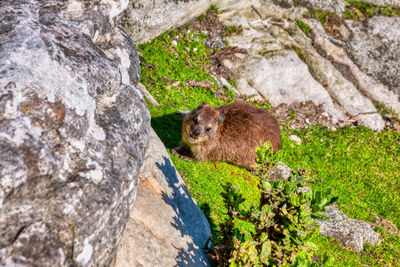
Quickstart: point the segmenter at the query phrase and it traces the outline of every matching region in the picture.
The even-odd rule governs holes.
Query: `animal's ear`
[[[225,119],[225,115],[221,113],[219,113],[218,124],[221,124]]]
[[[208,104],[206,102],[202,102],[198,107],[197,109],[199,109]]]

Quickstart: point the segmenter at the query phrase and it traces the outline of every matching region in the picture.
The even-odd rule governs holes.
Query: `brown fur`
[[[281,144],[279,126],[275,118],[265,110],[257,108],[247,103],[237,103],[214,108],[202,102],[199,107],[186,115],[183,122],[182,137],[182,142],[180,147],[172,152],[187,160],[194,159],[200,161],[223,161],[247,168],[252,169],[255,163],[256,154],[255,149],[263,143],[267,141],[271,142],[274,151],[280,150]]]

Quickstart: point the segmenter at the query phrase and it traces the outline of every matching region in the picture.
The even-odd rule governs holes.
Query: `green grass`
[[[334,193],[340,197],[338,202],[340,209],[350,217],[370,222],[374,222],[374,215],[391,221],[400,228],[400,132],[388,130],[377,132],[361,127],[340,129],[336,131],[330,131],[318,126],[309,128],[297,131],[286,130],[282,132],[283,147],[277,156],[294,170],[305,169],[308,174],[307,179],[317,181],[309,185],[315,189],[333,189]],[[212,91],[217,89],[216,83],[210,88],[183,86],[187,80],[201,80],[214,81],[208,73],[208,58],[212,51],[204,45],[204,40],[207,36],[189,32],[185,29],[172,30],[158,37],[151,42],[138,46],[142,57],[142,76],[141,81],[160,104],[160,108],[149,104],[152,117],[152,126],[166,146],[169,151],[180,144],[182,118],[175,114],[178,110],[191,110],[204,101],[215,107],[229,102],[215,97]],[[256,177],[244,169],[225,163],[212,163],[186,162],[172,155],[171,157],[177,169],[184,179],[190,192],[208,218],[216,241],[218,242],[218,224],[225,220],[221,184],[229,182],[240,187],[240,193],[248,200],[242,204],[244,208],[259,198],[260,194],[256,186]],[[339,242],[327,237],[318,237],[316,241],[319,247],[318,254],[321,258],[324,252],[333,257],[339,266],[361,266],[365,264],[372,266],[398,266],[398,258],[400,258],[400,238],[380,229],[383,244],[375,247],[367,247],[360,255],[340,246]],[[290,134],[295,134],[303,140],[302,145],[297,145],[288,139]],[[176,86],[163,81],[164,77],[181,83]],[[243,223],[239,227],[238,231],[250,231],[249,226]],[[226,92],[229,98],[234,99],[233,92]],[[268,103],[257,105],[268,107]],[[178,44],[173,46],[173,40]]]
[[[335,195],[339,196],[338,202],[340,210],[350,217],[369,222],[374,222],[374,215],[391,221],[399,227],[400,221],[400,133],[388,130],[379,133],[363,127],[351,128],[346,127],[335,131],[329,131],[320,127],[311,128],[291,132],[302,138],[303,144],[298,146],[284,137],[283,149],[279,153],[279,158],[294,170],[301,169],[306,169],[309,174],[307,178],[311,180],[320,181],[309,185],[314,189],[325,189],[332,188]],[[329,238],[319,237],[317,242],[320,246],[319,255],[322,256],[324,252],[334,257],[336,261],[341,262],[343,266],[378,265],[385,263],[389,266],[397,266],[397,259],[400,255],[400,238],[387,233],[383,233],[383,245],[375,247],[367,247],[364,252],[358,255],[347,249],[340,248],[339,243]]]

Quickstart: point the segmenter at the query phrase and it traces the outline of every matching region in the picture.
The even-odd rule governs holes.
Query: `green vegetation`
[[[228,218],[220,227],[220,234],[222,238],[221,245],[216,246],[215,250],[221,260],[233,266],[260,266],[264,265],[283,266],[289,265],[302,266],[321,266],[311,261],[316,247],[312,239],[318,236],[319,230],[318,224],[312,221],[311,217],[326,217],[322,212],[328,206],[334,203],[338,198],[324,197],[321,191],[312,191],[305,183],[303,177],[291,175],[287,181],[281,180],[269,181],[267,173],[269,168],[277,163],[275,155],[272,151],[271,143],[265,143],[262,147],[257,149],[258,158],[257,162],[261,168],[256,172],[259,177],[258,187],[261,191],[261,195],[257,205],[252,204],[248,211],[242,211],[240,205],[245,199],[237,191],[239,187],[233,187],[231,183],[222,186],[224,190],[222,194]],[[235,218],[252,224],[254,230],[247,239],[243,234],[238,236],[235,232]],[[322,263],[327,263],[328,257],[324,256]]]
[[[352,128],[346,127],[335,131],[331,131],[318,126],[296,131],[290,130],[285,127],[282,133],[282,150],[273,155],[275,159],[283,161],[294,170],[305,170],[307,184],[315,191],[325,191],[332,190],[333,195],[339,196],[338,204],[340,209],[350,217],[374,223],[376,216],[390,221],[400,228],[400,132],[392,130],[377,132],[361,127]],[[184,28],[180,30],[172,30],[156,38],[150,43],[140,45],[142,76],[141,81],[161,106],[148,105],[152,116],[152,126],[166,146],[168,150],[179,145],[182,119],[176,112],[195,108],[200,102],[206,102],[213,106],[229,103],[236,99],[231,91],[226,91],[224,99],[215,97],[214,93],[219,87],[209,74],[209,56],[213,51],[204,45],[205,36],[200,33],[187,32]],[[221,185],[231,184],[238,187],[235,191],[246,200],[238,206],[242,212],[250,212],[250,203],[259,203],[262,190],[258,187],[259,179],[255,175],[241,168],[224,163],[212,163],[186,162],[175,156],[171,156],[177,169],[184,179],[190,192],[208,218],[214,235],[214,243],[222,242],[219,226],[229,219],[222,194],[225,190]],[[317,257],[322,260],[325,253],[335,261],[337,266],[359,266],[366,264],[370,266],[378,265],[397,266],[400,255],[400,237],[383,226],[379,227],[383,244],[376,247],[367,246],[364,252],[358,254],[340,246],[339,242],[327,237],[315,236],[312,241],[318,246]],[[249,240],[255,231],[254,224],[235,218],[233,231],[236,236],[243,236],[244,241]],[[187,80],[208,81],[214,82],[210,88],[186,86]],[[295,134],[302,139],[302,144],[298,145],[288,139],[291,134]],[[257,106],[269,106],[266,102]]]
[[[206,19],[206,14],[202,14],[197,18],[201,21],[204,21],[205,17]]]
[[[299,28],[308,36],[311,34],[312,28],[308,25],[300,20],[296,20],[296,23]]]
[[[322,10],[317,9],[313,9],[309,12],[305,12],[303,16],[308,18],[312,18],[318,20],[323,24],[330,18],[337,16],[335,17],[338,17],[339,16],[334,13],[330,13]]]
[[[350,5],[343,14],[343,18],[347,19],[358,20],[363,20],[367,18],[370,18],[377,15],[390,16],[400,16],[400,7],[394,6],[381,6],[371,3],[360,1],[355,1],[347,0],[346,2]]]
[[[380,6],[375,4],[357,0],[356,1],[348,0],[344,0],[348,5],[341,18],[336,14],[327,12],[322,10],[314,9],[304,14],[304,17],[309,18],[313,18],[319,20],[323,24],[327,23],[328,21],[333,19],[334,23],[339,23],[341,19],[349,19],[358,21],[362,21],[368,18],[379,15],[384,16],[388,16],[395,17],[400,16],[400,7],[396,6]]]
[[[226,29],[228,33],[229,37],[230,36],[234,33],[239,33],[244,30],[243,29],[242,27],[239,27],[235,25],[231,26],[227,26]]]
[[[212,4],[209,9],[210,10],[216,11],[214,12],[217,14],[219,14],[219,10],[217,6],[214,4]]]

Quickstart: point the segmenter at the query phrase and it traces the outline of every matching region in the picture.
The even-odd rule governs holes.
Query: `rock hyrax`
[[[275,118],[268,112],[262,109],[254,107],[250,104],[241,102],[214,108],[204,103],[200,104],[197,108],[186,115],[183,122],[182,137],[182,141],[180,147],[173,150],[172,153],[186,160],[211,161],[223,161],[227,162],[250,169],[254,168],[256,156],[255,149],[262,144],[267,141],[271,142],[274,151],[279,150],[281,146],[280,131],[279,126]]]

